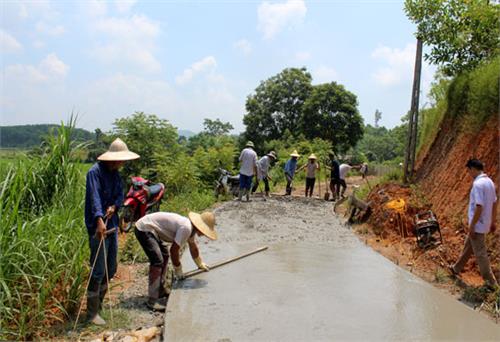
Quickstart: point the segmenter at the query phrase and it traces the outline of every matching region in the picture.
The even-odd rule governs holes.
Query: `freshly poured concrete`
[[[168,303],[164,336],[167,341],[227,341],[354,340],[434,340],[438,339],[455,340],[500,340],[500,327],[449,296],[393,264],[347,234],[343,234],[341,243],[329,242],[270,242],[268,250],[184,281],[173,290]],[[252,250],[264,244],[253,241],[246,243],[240,241],[231,244],[223,240],[201,245],[202,254],[208,264]],[[194,264],[186,254],[182,262],[186,271]],[[334,224],[336,230],[348,230],[330,217],[330,225]]]

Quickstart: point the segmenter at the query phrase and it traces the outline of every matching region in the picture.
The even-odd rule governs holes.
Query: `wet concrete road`
[[[395,265],[370,249],[353,237],[339,244],[331,242],[270,242],[268,250],[222,267],[186,280],[173,291],[168,304],[164,336],[167,341],[261,341],[360,340],[500,340],[500,327],[449,296]],[[263,246],[253,241],[246,243],[240,241],[231,244],[220,241],[201,245],[205,261],[210,264]],[[188,270],[195,266],[186,254],[183,259],[184,269]]]

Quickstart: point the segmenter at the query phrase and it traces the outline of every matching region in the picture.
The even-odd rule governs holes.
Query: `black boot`
[[[100,300],[99,296],[100,292],[100,280],[93,278],[90,279],[89,285],[87,289],[87,319],[91,322],[97,325],[105,325],[106,323],[99,315]]]
[[[103,307],[103,301],[107,292],[108,286],[106,279],[103,279],[103,281],[100,285],[99,292],[99,301],[100,299],[99,306],[99,311],[101,311]]]

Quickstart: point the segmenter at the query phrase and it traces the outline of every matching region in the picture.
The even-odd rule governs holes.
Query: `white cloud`
[[[0,49],[5,52],[16,52],[22,50],[22,45],[11,35],[5,31],[1,29],[0,30]]]
[[[61,25],[51,26],[45,23],[46,22],[39,21],[36,25],[36,31],[40,33],[46,34],[52,36],[59,36],[65,33],[65,28]]]
[[[92,17],[98,17],[106,15],[107,11],[107,5],[106,1],[102,0],[88,0],[84,3],[86,14]]]
[[[34,83],[49,82],[63,79],[68,74],[69,67],[53,53],[51,53],[44,58],[39,64],[38,66],[31,65],[17,64],[7,66],[4,71],[5,82],[9,84],[14,83],[21,83],[25,82],[30,84]]]
[[[203,72],[208,71],[214,70],[217,64],[216,59],[212,56],[207,56],[201,60],[194,63],[188,68],[184,70],[182,74],[176,77],[176,83],[180,85],[184,85],[190,82],[194,77],[196,75]]]
[[[375,59],[382,60],[387,66],[379,67],[372,75],[372,76],[378,84],[386,86],[391,86],[400,84],[402,81],[407,80],[412,77],[413,68],[415,57],[415,44],[407,44],[403,49],[397,48],[392,48],[385,46],[379,46],[372,52],[371,57]]]
[[[117,10],[121,13],[125,13],[129,12],[132,7],[134,6],[137,1],[138,0],[115,0],[115,5]]]
[[[300,51],[295,54],[295,59],[300,62],[303,62],[309,60],[311,57],[311,53],[307,51]]]
[[[156,39],[160,32],[159,24],[142,15],[133,15],[132,17],[124,18],[105,17],[97,20],[92,27],[102,37],[107,38],[107,42],[101,44],[94,49],[92,53],[97,59],[106,64],[127,63],[137,66],[148,72],[155,72],[161,70],[161,64],[155,57],[153,53],[156,47]]]
[[[245,39],[241,39],[234,43],[234,47],[240,51],[245,55],[249,55],[252,51],[252,47],[251,43],[247,40]]]
[[[260,4],[257,11],[258,17],[258,28],[263,34],[265,39],[270,39],[283,30],[288,27],[292,27],[302,22],[306,14],[307,10],[304,0],[288,0],[287,2],[281,3],[270,3],[265,1]]]
[[[333,68],[326,66],[322,65],[312,71],[312,75],[314,83],[316,84],[334,82],[338,82],[338,75],[337,71]]]

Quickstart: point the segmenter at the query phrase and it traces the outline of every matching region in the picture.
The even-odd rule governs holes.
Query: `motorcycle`
[[[222,168],[218,168],[219,176],[216,182],[215,181],[215,185],[214,192],[217,199],[219,195],[231,194],[234,197],[238,196],[239,188],[239,175],[234,176],[228,171]]]
[[[159,211],[162,198],[163,198],[165,187],[163,183],[158,183],[154,184],[144,178],[136,176],[131,178],[132,183],[126,196],[119,215],[120,219],[119,225],[121,232],[129,232],[134,226],[135,222],[147,214],[154,212]]]

